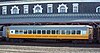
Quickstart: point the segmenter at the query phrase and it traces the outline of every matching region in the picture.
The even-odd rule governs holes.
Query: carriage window
[[[15,34],[15,30],[10,30],[10,34]]]
[[[24,30],[24,34],[27,34],[27,30]]]
[[[41,34],[41,30],[37,30],[37,34]]]
[[[51,34],[55,34],[55,30],[50,31],[53,33]]]
[[[56,30],[56,34],[60,34],[60,30]]]
[[[42,34],[46,34],[46,30],[42,30]]]
[[[28,30],[28,34],[32,34],[32,30]]]
[[[36,30],[33,30],[33,34],[36,34]]]
[[[70,30],[66,30],[66,34],[70,34]]]
[[[23,30],[19,30],[19,33],[22,34],[23,34]]]
[[[72,30],[72,34],[75,34],[75,30]]]
[[[81,34],[81,31],[79,30],[77,30],[77,34]]]
[[[18,34],[18,30],[15,30],[15,34]]]
[[[60,34],[65,34],[65,30],[60,31],[63,33]]]
[[[10,32],[13,33],[13,31]]]
[[[82,34],[86,34],[86,31],[82,31]]]
[[[50,34],[50,30],[47,30],[47,34]]]

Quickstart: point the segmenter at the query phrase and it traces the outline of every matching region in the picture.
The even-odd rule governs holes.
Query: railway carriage
[[[0,3],[0,35],[1,39],[8,40],[6,41],[13,40],[17,40],[19,41],[28,39],[32,40],[33,39],[46,39],[65,40],[73,40],[71,41],[79,40],[77,41],[81,40],[83,41],[83,40],[96,42],[99,41],[100,43],[100,38],[99,40],[100,34],[100,26],[97,25],[100,25],[100,1],[82,1],[84,0],[76,1],[58,1],[54,0],[56,1],[40,1],[24,2],[7,2],[7,4],[3,2]]]
[[[2,35],[8,39],[14,39],[12,40],[17,39],[17,40],[22,39],[20,40],[28,39],[62,39],[66,40],[64,39],[69,40],[88,40],[92,39],[93,35],[92,37],[93,30],[92,32],[92,27],[87,25],[33,25],[29,26],[25,25],[20,26],[21,25],[17,26],[12,26],[4,27],[4,31],[3,29],[4,33],[3,34],[5,35]]]

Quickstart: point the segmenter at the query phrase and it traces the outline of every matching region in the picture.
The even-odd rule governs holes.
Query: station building
[[[80,1],[82,0],[78,1],[72,1],[74,0],[70,1],[69,0],[67,1],[40,1],[24,2],[1,2],[0,5],[0,25],[12,25],[16,24],[14,25],[18,24],[17,25],[21,24],[19,25],[24,24],[30,24],[28,25],[33,24],[31,25],[35,24],[33,25],[38,24],[63,24],[70,25],[74,24],[78,25],[76,24],[82,25],[80,24],[85,25],[85,24],[90,25],[99,25],[100,23],[100,1],[84,1],[86,0],[82,1],[84,0]]]
[[[31,25],[48,25],[50,28],[50,25],[63,25],[63,27],[66,25],[77,25],[75,26],[84,25],[88,25],[93,26],[93,32],[99,32],[97,29],[98,26],[100,31],[100,2],[99,0],[87,0],[89,1],[83,0],[68,0],[64,1],[64,0],[62,1],[40,1],[24,2],[1,2],[0,5],[0,35],[2,35],[2,32],[5,37],[7,37],[4,35],[8,35],[5,33],[7,32],[5,28],[7,27],[5,26],[10,26],[15,25],[20,26],[18,25],[23,25],[23,29],[24,29],[24,26],[25,24],[28,28],[25,28],[26,29],[30,28],[29,27],[31,28],[30,24]],[[99,33],[94,33],[93,36],[95,40],[98,37],[100,37]],[[15,32],[15,30],[13,31],[10,30],[11,33]],[[53,32],[55,31],[54,29]],[[20,29],[22,29],[21,27]]]

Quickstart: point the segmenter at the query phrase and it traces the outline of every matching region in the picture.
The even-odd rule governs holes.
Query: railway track
[[[44,41],[39,41],[27,42],[20,43],[18,42],[10,42],[2,41],[1,43],[0,41],[0,45],[13,45],[26,46],[45,46],[49,47],[47,46],[54,47],[82,47],[95,48],[100,48],[100,44],[96,44],[94,43],[90,44],[86,43],[80,43],[76,44],[68,42],[47,42],[49,41],[45,42],[47,41],[42,42]]]
[[[25,46],[11,45],[0,45],[0,52],[5,53],[99,53],[100,52],[100,48],[90,48],[76,47],[51,47],[47,46],[49,47],[43,46]]]
[[[44,41],[46,42],[42,41],[38,41],[28,42],[19,43],[15,42],[16,43],[12,42],[8,42],[2,41],[4,42],[0,42],[0,53],[99,53],[100,51],[100,44],[76,44],[64,42],[49,42],[47,41],[48,42]]]

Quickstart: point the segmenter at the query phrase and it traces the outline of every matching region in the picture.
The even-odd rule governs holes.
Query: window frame
[[[19,10],[21,10],[17,7],[19,6],[12,6],[11,10],[11,14],[20,14]],[[14,8],[18,9],[17,10],[17,12],[14,12]]]
[[[19,34],[19,30],[17,30],[17,33],[16,32],[16,31],[15,29],[15,34],[17,34]]]
[[[22,31],[25,33],[23,34],[28,34],[28,30],[26,30]],[[26,33],[24,32],[26,31]]]
[[[33,31],[31,30],[27,30],[27,34],[32,34]]]
[[[74,3],[72,4],[73,6],[73,13],[78,13],[79,11],[78,7],[79,8],[78,6],[80,5],[78,3]]]
[[[76,30],[77,32],[76,33],[77,35],[81,35],[81,30]],[[78,34],[78,31],[80,31],[80,34]]]
[[[38,5],[34,5],[33,12],[34,13],[42,13],[43,8],[42,7],[41,5],[37,4]],[[36,8],[39,7],[40,8],[39,12],[36,12]]]
[[[56,34],[60,34],[60,30],[56,30]]]
[[[23,6],[24,8],[23,14],[24,12],[24,14],[28,14],[29,12],[29,5],[25,5]]]
[[[37,34],[42,34],[42,30],[37,30]]]
[[[7,14],[7,6],[2,6],[2,14]]]
[[[19,32],[19,34],[24,34],[24,31],[22,30],[18,30]]]
[[[82,35],[86,35],[87,34],[87,30],[82,30],[81,33]],[[86,33],[83,33],[84,32]]]
[[[74,6],[76,7],[73,7],[73,12],[76,13],[78,12],[78,7]]]
[[[53,13],[53,4],[47,4],[47,13]]]
[[[66,34],[65,30],[61,30],[61,34],[65,34]],[[63,33],[63,32],[64,32],[65,33]]]
[[[56,34],[56,31],[55,30],[51,30],[51,34]]]
[[[99,6],[97,7],[96,8],[96,13],[100,13],[99,8],[100,10],[100,6]]]
[[[37,34],[37,30],[32,30],[32,34],[36,34]],[[35,32],[36,33],[34,33],[34,32]]]
[[[68,33],[65,33],[70,35],[71,34],[71,30],[66,30],[64,31]]]
[[[47,31],[45,30],[40,31],[43,33],[41,34],[47,34]]]
[[[62,4],[64,3],[58,5],[60,6],[56,9],[58,9],[58,13],[67,13],[68,11],[68,9],[67,4]],[[65,12],[61,12],[60,9],[62,6],[65,7]]]
[[[10,29],[10,34],[11,34],[15,34],[15,30],[11,30]],[[11,32],[13,31],[13,33]]]
[[[66,10],[65,6],[61,6],[60,9],[60,13],[66,13]]]
[[[47,34],[52,34],[51,33],[51,31],[52,30],[47,30]],[[49,31],[49,33],[48,32]]]
[[[76,30],[71,30],[71,34],[74,35],[76,34]],[[74,32],[74,33],[73,34],[73,32]]]

